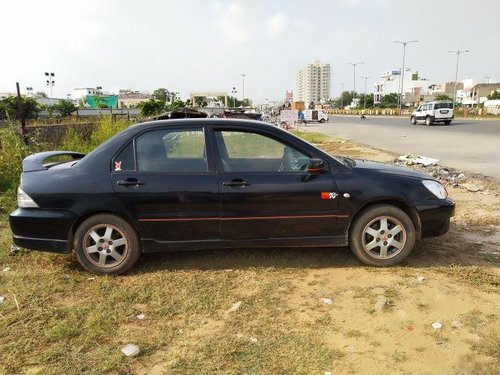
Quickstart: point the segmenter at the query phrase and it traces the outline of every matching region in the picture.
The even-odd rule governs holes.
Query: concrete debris
[[[236,337],[239,339],[243,338],[243,334],[239,333],[238,334],[237,332]]]
[[[379,312],[384,310],[388,305],[388,300],[387,298],[383,296],[379,296],[374,306],[374,309]]]
[[[243,302],[239,301],[235,303],[234,303],[229,310],[229,312],[233,312],[238,310],[240,307],[242,303]]]
[[[225,272],[231,272],[234,270],[232,269],[226,269]]]
[[[2,305],[4,303],[5,299],[5,297],[4,296],[0,296],[0,305]]]
[[[332,372],[330,371],[326,371],[325,370],[324,375],[332,375]]]
[[[5,267],[3,270],[3,272],[7,272],[11,271],[11,268],[9,267]]]
[[[10,253],[13,254],[20,252],[21,248],[15,245],[11,245],[10,249]]]
[[[455,187],[457,187],[469,179],[462,171],[437,165],[438,160],[421,157],[411,154],[406,154],[394,160],[393,163],[403,166],[411,166],[416,169],[421,170],[440,181],[441,183]]]
[[[140,352],[140,350],[138,346],[134,344],[127,344],[126,346],[121,349],[121,352],[128,357],[132,357],[138,355]]]
[[[460,184],[460,187],[464,188],[469,191],[472,192],[477,192],[482,191],[486,188],[481,184],[478,184],[471,182],[468,183]]]
[[[419,164],[424,166],[428,166],[437,164],[439,161],[438,159],[434,159],[422,156],[418,156],[413,154],[407,154],[399,157],[398,160],[405,163],[406,165],[410,165]]]
[[[135,317],[140,320],[144,320],[146,316],[144,315],[146,314],[140,314]]]
[[[252,337],[248,340],[253,343],[257,343],[258,341],[258,339],[253,337]]]
[[[67,280],[70,279],[70,275],[68,274],[64,274],[63,277],[63,279]]]
[[[423,283],[424,282],[426,278],[423,276],[419,276],[416,278],[419,283]]]
[[[436,330],[441,329],[443,325],[442,324],[438,322],[434,322],[433,324],[432,322],[432,327]]]
[[[91,281],[95,280],[95,277],[91,277],[87,278],[87,281]]]
[[[331,299],[329,298],[319,298],[319,301],[324,304],[331,305],[333,303]]]

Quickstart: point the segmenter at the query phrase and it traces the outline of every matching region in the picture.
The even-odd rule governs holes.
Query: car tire
[[[321,119],[319,122],[322,124],[325,123],[325,119]]]
[[[382,267],[395,265],[401,262],[410,254],[414,247],[416,240],[416,232],[414,224],[410,218],[403,210],[391,205],[377,205],[368,208],[361,212],[352,225],[349,234],[349,245],[353,253],[360,261],[368,265]]]
[[[87,270],[93,273],[101,275],[122,274],[131,268],[136,262],[141,254],[141,248],[139,238],[133,227],[127,222],[118,216],[109,214],[99,214],[90,217],[81,223],[76,230],[74,238],[74,248],[77,259],[82,266]]]
[[[414,116],[412,116],[410,121],[412,125],[416,125],[417,123],[416,117]]]
[[[450,125],[452,121],[450,120],[446,120],[448,121],[444,121],[445,125]]]
[[[431,126],[433,123],[433,121],[431,117],[429,116],[427,116],[425,120],[425,124],[428,126]]]

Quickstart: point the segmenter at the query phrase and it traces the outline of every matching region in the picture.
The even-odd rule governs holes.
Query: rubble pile
[[[438,164],[439,160],[416,155],[414,154],[406,154],[408,155],[403,155],[393,161],[393,163],[403,166],[410,166],[426,173],[435,178],[445,185],[456,187],[461,186],[471,191],[479,191],[484,189],[484,186],[477,186],[474,184],[464,184],[469,178],[462,171],[455,169],[441,166]],[[467,185],[475,185],[470,187],[474,190],[469,189]]]

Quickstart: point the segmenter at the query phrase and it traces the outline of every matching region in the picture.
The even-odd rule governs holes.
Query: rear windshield
[[[435,109],[444,109],[442,108],[451,109],[452,107],[452,103],[435,103],[434,108]]]

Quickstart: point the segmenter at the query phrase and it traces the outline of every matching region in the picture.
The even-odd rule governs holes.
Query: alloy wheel
[[[129,245],[126,236],[116,226],[109,224],[99,224],[89,229],[84,236],[83,243],[85,255],[90,262],[97,266],[107,268],[114,267],[116,266],[125,260],[129,250]]]
[[[362,233],[362,243],[364,251],[368,253],[371,256],[378,259],[389,259],[399,254],[405,245],[407,236],[405,228],[399,221],[392,217],[388,216],[380,216],[369,222],[365,227]]]

